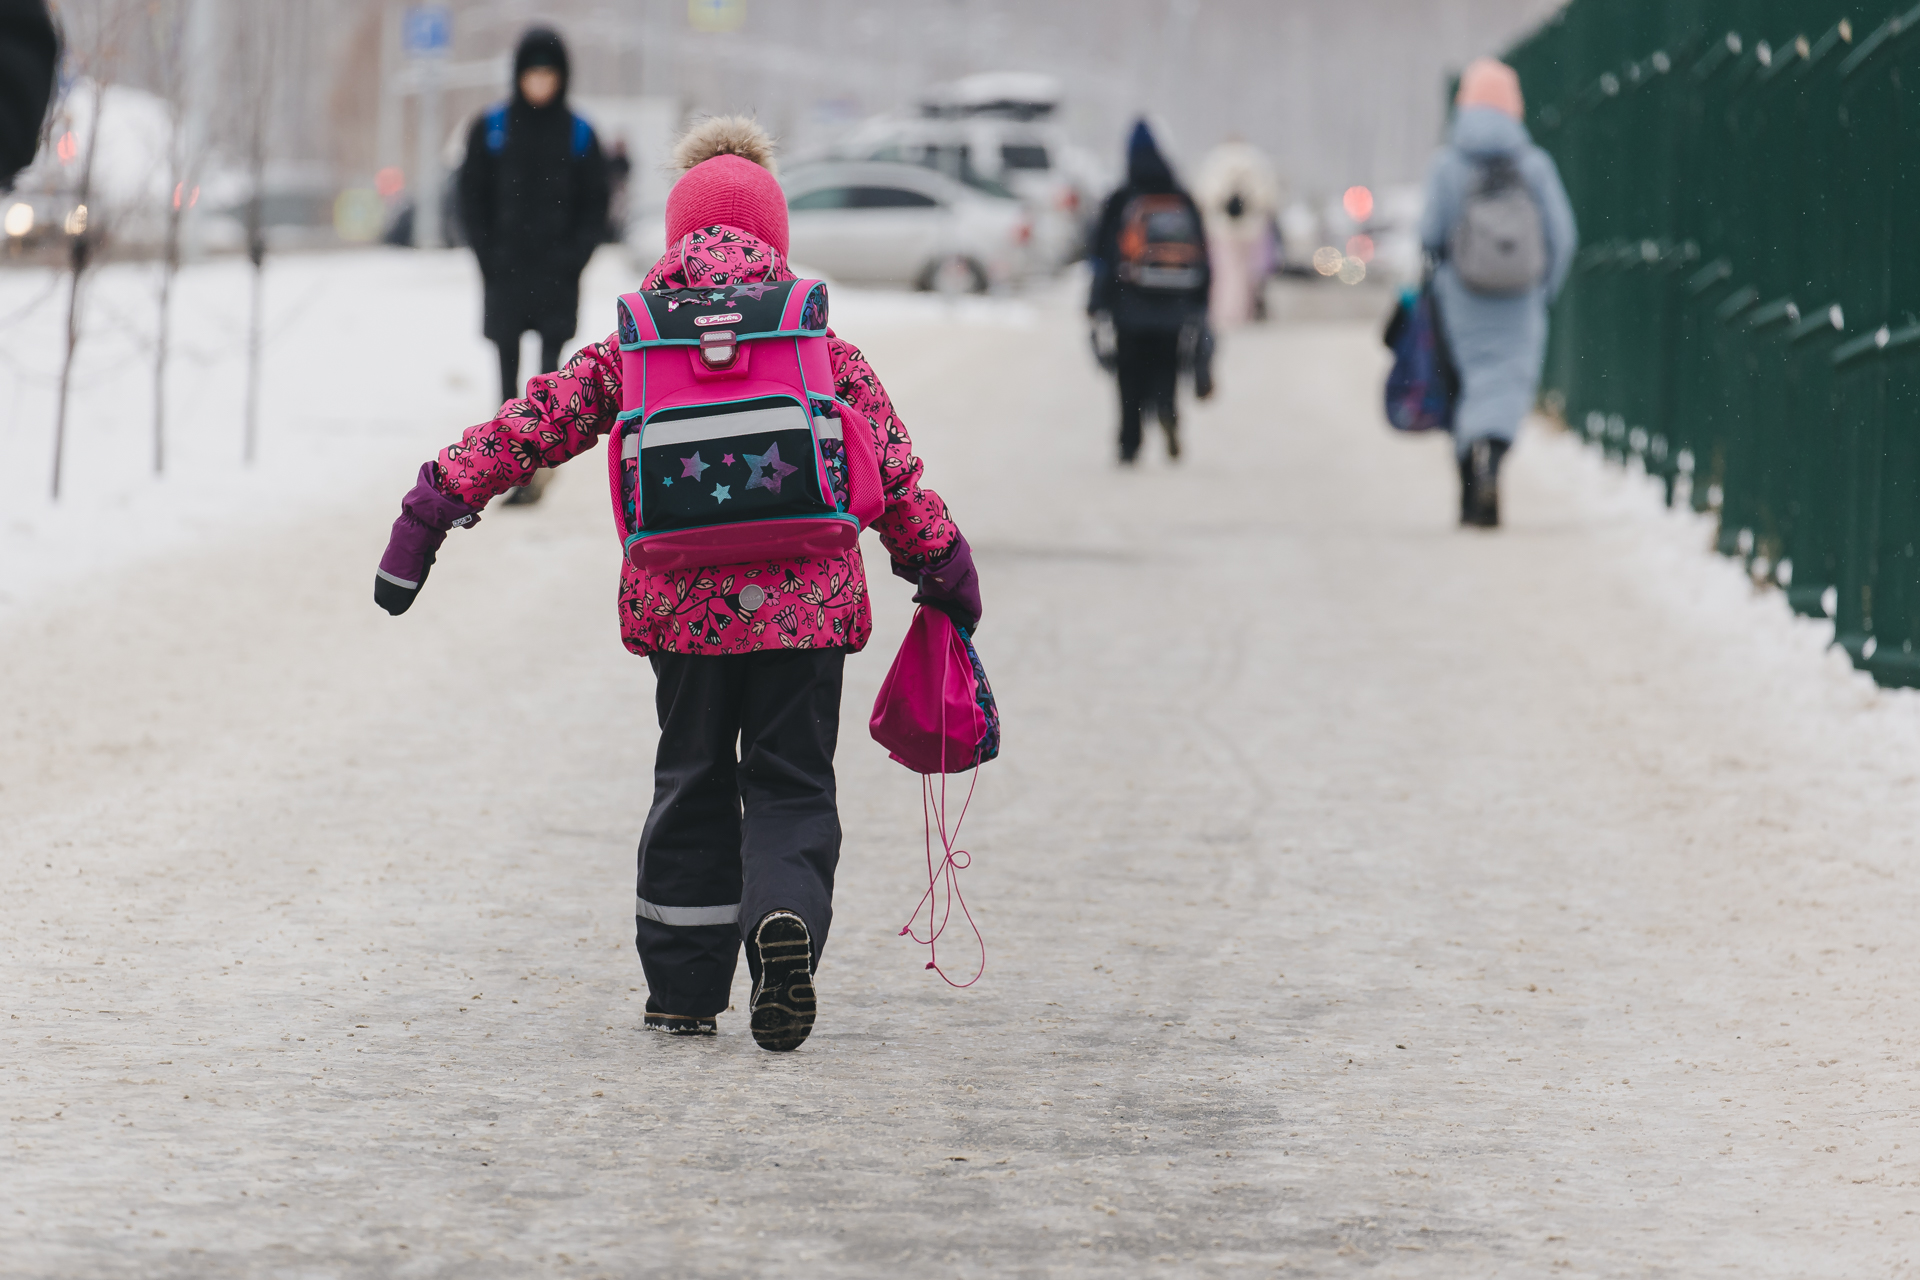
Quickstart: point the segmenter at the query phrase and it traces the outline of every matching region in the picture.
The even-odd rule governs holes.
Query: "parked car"
[[[928,167],[986,191],[1009,190],[1026,204],[1033,235],[1031,257],[1036,267],[1050,270],[1081,257],[1107,176],[1089,153],[1068,141],[1063,131],[1049,122],[1058,107],[1059,87],[1051,77],[1011,73],[985,73],[937,89],[923,105],[920,118],[881,117],[862,123],[833,146],[830,154],[841,159],[903,162]]]
[[[1020,200],[998,196],[918,165],[876,162],[823,162],[795,167],[782,176],[790,214],[790,259],[798,266],[846,282],[908,284],[924,290],[983,292],[1013,283],[1026,273],[1032,228]]]

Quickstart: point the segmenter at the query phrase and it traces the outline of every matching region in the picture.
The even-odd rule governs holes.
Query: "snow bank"
[[[157,266],[123,263],[99,270],[85,287],[61,500],[49,496],[55,395],[66,297],[64,277],[43,270],[0,272],[0,440],[14,480],[0,516],[0,616],[94,571],[164,556],[323,510],[345,491],[370,486],[400,495],[420,462],[496,408],[496,354],[479,333],[480,287],[470,254],[383,249],[269,259],[258,463],[242,466],[249,267],[238,259],[191,266],[179,276],[169,379],[165,474],[153,474],[154,337],[157,327]],[[939,297],[834,289],[835,323],[848,332],[942,324],[1031,327],[1034,305],[1018,299]],[[618,249],[597,256],[583,283],[583,320],[577,342],[605,336],[615,295],[638,280]]]

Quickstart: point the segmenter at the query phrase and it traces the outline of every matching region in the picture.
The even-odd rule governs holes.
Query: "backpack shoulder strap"
[[[506,103],[501,103],[489,110],[485,117],[487,150],[496,156],[502,152],[506,143],[508,108]]]
[[[588,122],[575,113],[572,117],[572,156],[577,159],[585,155],[593,138],[593,131]]]

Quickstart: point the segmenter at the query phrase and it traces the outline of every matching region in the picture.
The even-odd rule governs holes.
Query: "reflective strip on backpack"
[[[636,916],[670,926],[685,927],[736,924],[739,916],[740,903],[718,906],[686,907],[662,906],[636,896]]]
[[[695,443],[710,439],[791,430],[808,431],[808,416],[796,403],[781,406],[727,413],[718,413],[649,424],[644,428],[645,446],[651,448]],[[629,436],[628,440],[637,440],[638,436]]]
[[[813,418],[816,437],[822,440],[843,440],[844,434],[841,422],[837,417],[816,414]]]

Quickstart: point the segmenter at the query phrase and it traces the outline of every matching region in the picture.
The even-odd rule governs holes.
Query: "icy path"
[[[1916,699],[1875,693],[1699,548],[1705,539],[1566,443],[1535,433],[1514,458],[1506,532],[1459,534],[1441,442],[1390,439],[1373,410],[1379,358],[1369,325],[1272,328],[1227,347],[1221,402],[1192,417],[1188,461],[1121,476],[1108,465],[1109,400],[1065,311],[1026,323],[883,326],[843,324],[876,360],[979,552],[990,610],[982,646],[1007,718],[1006,758],[986,770],[969,828],[969,891],[993,947],[986,980],[956,994],[895,933],[920,890],[916,788],[864,735],[864,712],[906,618],[905,590],[877,572],[881,640],[851,667],[840,765],[848,835],[818,1031],[797,1055],[758,1052],[736,1013],[707,1044],[645,1036],[631,933],[632,850],[649,792],[651,675],[616,644],[613,544],[597,455],[560,474],[543,508],[499,511],[452,540],[419,607],[396,622],[367,599],[384,528],[418,458],[392,445],[309,514],[77,578],[1,618],[0,926],[9,996],[0,1044],[0,1274],[11,1276],[800,1276],[1469,1275],[1907,1275],[1920,1248],[1916,1066]],[[351,429],[349,408],[316,394],[309,417]],[[316,390],[350,390],[360,369],[340,366]]]

